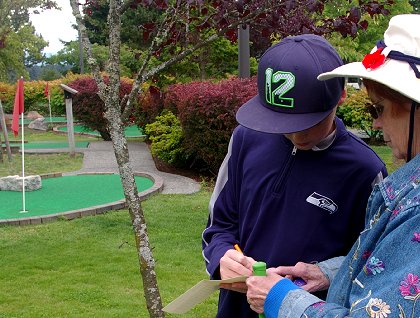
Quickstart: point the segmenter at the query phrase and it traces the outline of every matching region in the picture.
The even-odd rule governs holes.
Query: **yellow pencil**
[[[236,250],[241,253],[243,254],[243,253],[241,249],[238,244],[235,244],[234,246],[235,250]]]

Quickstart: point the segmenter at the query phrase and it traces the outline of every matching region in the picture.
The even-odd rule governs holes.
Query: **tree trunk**
[[[128,148],[120,116],[114,105],[106,105],[106,111],[105,115],[109,124],[115,154],[119,169],[120,176],[124,191],[125,196],[129,211],[135,236],[136,245],[146,302],[146,303],[151,318],[166,317],[162,309],[162,304],[157,282],[155,268],[155,263],[150,245],[144,213],[141,207],[133,172],[129,160],[129,155]]]
[[[151,318],[159,318],[166,317],[162,309],[162,304],[155,271],[155,263],[150,245],[145,218],[140,203],[137,187],[129,160],[129,155],[128,148],[121,117],[121,109],[119,101],[120,79],[120,50],[121,42],[120,38],[121,28],[121,2],[116,0],[110,0],[109,5],[108,24],[110,29],[109,40],[109,58],[106,70],[109,75],[109,82],[107,85],[101,75],[97,60],[93,57],[92,50],[92,46],[87,36],[86,28],[79,10],[77,0],[70,0],[72,10],[77,22],[84,47],[88,56],[88,62],[91,67],[95,80],[98,86],[98,95],[104,101],[105,107],[105,117],[107,120],[116,159],[126,201],[129,211],[135,236],[137,254],[139,261],[146,303]]]

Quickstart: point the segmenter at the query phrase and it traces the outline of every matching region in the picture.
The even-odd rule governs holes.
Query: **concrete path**
[[[134,173],[144,173],[153,175],[157,175],[163,179],[163,194],[188,194],[196,192],[200,190],[200,184],[194,180],[183,176],[171,174],[159,171],[156,167],[148,147],[144,142],[128,142],[129,156],[131,165]],[[118,173],[118,167],[112,145],[112,141],[95,141],[89,143],[88,148],[78,148],[77,152],[84,153],[83,166],[81,170],[63,174],[64,175],[70,175],[82,173],[87,173],[108,172]],[[55,152],[67,152],[67,149],[28,149],[26,152],[48,153]]]

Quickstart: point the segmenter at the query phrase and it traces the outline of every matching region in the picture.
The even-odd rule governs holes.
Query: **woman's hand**
[[[324,274],[317,265],[299,262],[294,266],[280,266],[274,269],[273,268],[274,272],[292,280],[292,281],[298,278],[302,279],[307,283],[300,287],[309,292],[321,291],[329,288],[330,282]]]
[[[264,313],[264,305],[266,297],[271,288],[280,280],[284,278],[273,271],[273,269],[267,269],[267,276],[251,276],[246,280],[246,284],[248,288],[247,293],[247,299],[251,309],[258,313]]]

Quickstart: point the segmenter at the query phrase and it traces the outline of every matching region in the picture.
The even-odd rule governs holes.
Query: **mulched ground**
[[[172,166],[169,164],[154,156],[152,156],[155,163],[156,168],[160,171],[173,174],[184,176],[192,179],[198,182],[202,182],[202,178],[201,176],[198,172],[191,170],[179,168]]]

